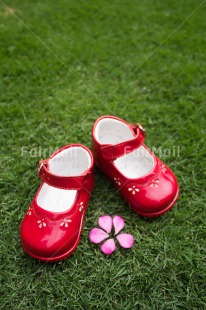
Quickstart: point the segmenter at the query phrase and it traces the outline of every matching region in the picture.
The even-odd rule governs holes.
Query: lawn
[[[1,156],[0,263],[0,309],[74,309],[149,310],[186,309],[193,310],[206,309],[206,252],[206,199],[205,195],[206,173],[205,167],[206,103],[206,1],[196,0],[119,0],[103,1],[29,0],[0,0],[0,73]],[[19,233],[20,223],[40,183],[35,171],[39,160],[47,157],[55,150],[69,143],[81,143],[91,147],[91,128],[96,118],[104,114],[116,115],[131,123],[140,122],[147,130],[146,144],[173,170],[178,179],[181,191],[179,199],[173,209],[161,217],[154,219],[145,219],[132,212],[106,178],[95,167],[95,186],[86,216],[81,240],[74,254],[63,262],[49,264],[32,259],[22,250]],[[96,226],[98,217],[104,214],[119,215],[125,219],[125,230],[135,236],[135,244],[131,250],[120,249],[106,258],[96,246],[90,243],[88,237],[89,231]]]

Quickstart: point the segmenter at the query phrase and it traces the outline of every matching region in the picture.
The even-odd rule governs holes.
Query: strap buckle
[[[139,122],[138,124],[137,122],[136,127],[140,129],[140,132],[141,130],[143,134],[146,134],[146,130]]]
[[[45,160],[40,160],[39,164],[36,170],[37,175],[40,176],[40,173],[42,168],[45,164]]]

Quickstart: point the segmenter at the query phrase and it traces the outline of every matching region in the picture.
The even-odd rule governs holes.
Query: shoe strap
[[[139,123],[135,125],[131,124],[130,127],[133,131],[135,133],[135,137],[133,139],[122,142],[118,144],[112,145],[103,145],[101,149],[102,154],[104,158],[108,160],[112,160],[112,161],[122,156],[132,152],[134,150],[141,146],[144,141],[146,131]]]
[[[79,190],[83,188],[84,186],[83,182],[84,182],[86,176],[87,176],[91,173],[90,171],[83,175],[79,176],[61,176],[51,173],[48,169],[48,159],[46,160],[40,160],[37,170],[37,173],[42,180],[49,185],[58,188],[62,189]]]

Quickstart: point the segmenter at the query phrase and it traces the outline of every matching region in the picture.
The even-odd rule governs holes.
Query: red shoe
[[[92,153],[85,146],[78,144],[72,144],[64,147],[55,152],[49,159],[40,162],[38,169],[38,174],[43,181],[22,222],[21,227],[21,232],[22,246],[29,255],[40,260],[49,261],[54,261],[67,258],[76,248],[78,244],[88,203],[94,183],[93,172],[94,163]]]
[[[152,217],[161,215],[170,209],[174,204],[178,198],[179,190],[178,184],[176,178],[170,169],[163,163],[143,144],[145,134],[145,130],[140,124],[132,125],[119,118],[111,116],[103,116],[96,120],[94,125],[92,134],[93,138],[92,149],[96,164],[113,183],[118,190],[134,211],[141,215],[148,217]]]

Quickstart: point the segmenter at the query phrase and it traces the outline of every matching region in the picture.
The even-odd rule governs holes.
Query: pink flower
[[[119,234],[119,233],[124,227],[124,222],[123,218],[117,215],[114,216],[113,219],[108,215],[103,215],[105,216],[101,216],[98,220],[98,223],[101,228],[93,228],[90,232],[89,237],[91,242],[98,244],[104,240],[107,239],[101,246],[100,248],[103,253],[107,255],[112,254],[116,249],[115,241],[114,238],[109,238],[112,234],[112,227],[114,227],[114,232],[113,236],[116,237],[117,241],[119,242],[120,246],[127,249],[132,247],[134,243],[134,238],[131,234],[125,233],[123,233]]]

